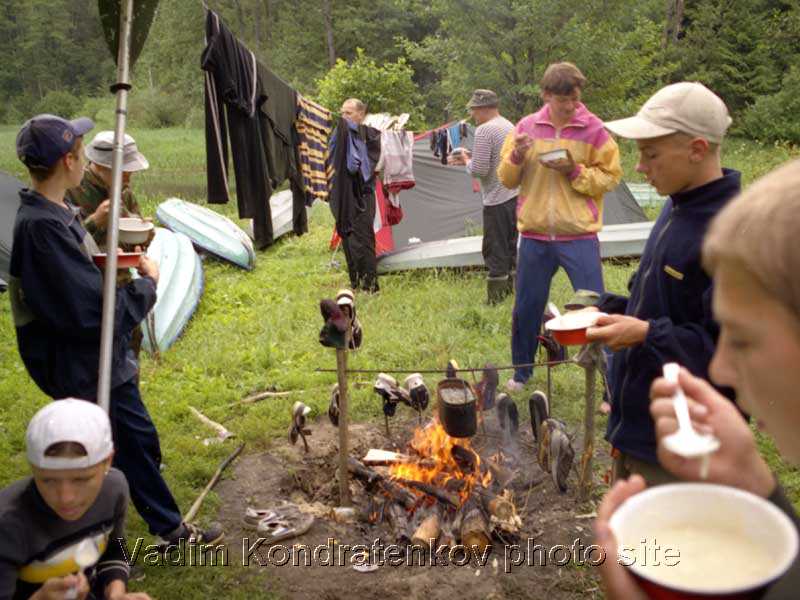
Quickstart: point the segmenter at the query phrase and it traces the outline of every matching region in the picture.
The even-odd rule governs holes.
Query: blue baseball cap
[[[25,122],[19,132],[16,139],[16,148],[18,157],[27,167],[49,168],[72,149],[77,138],[82,136],[93,128],[94,124],[91,119],[83,117],[70,121],[51,114],[40,114]]]

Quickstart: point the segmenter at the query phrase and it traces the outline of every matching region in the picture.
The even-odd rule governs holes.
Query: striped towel
[[[299,139],[298,151],[302,178],[305,191],[311,197],[325,201],[328,199],[329,185],[333,170],[328,161],[328,141],[333,125],[331,112],[320,105],[298,94],[297,99],[297,119],[295,124]]]

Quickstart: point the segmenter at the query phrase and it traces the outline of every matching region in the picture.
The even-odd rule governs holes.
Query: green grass
[[[318,368],[335,368],[335,355],[316,341],[321,322],[318,299],[333,296],[348,283],[342,253],[332,256],[327,248],[333,221],[326,205],[313,209],[309,235],[286,238],[259,255],[255,271],[249,273],[211,259],[204,261],[206,287],[200,306],[182,338],[157,361],[143,354],[141,384],[143,396],[160,433],[168,482],[185,511],[231,447],[203,447],[200,441],[211,433],[188,413],[190,404],[229,428],[248,444],[246,452],[256,452],[283,443],[291,404],[300,399],[320,414],[325,412],[335,374],[314,372]],[[453,357],[463,366],[510,363],[511,299],[496,307],[485,306],[485,274],[478,272],[426,271],[382,277],[380,295],[358,297],[358,308],[365,334],[364,347],[350,358],[351,368],[439,368]],[[202,204],[205,187],[205,150],[202,130],[172,129],[131,131],[152,167],[133,179],[144,213],[152,215],[162,199],[173,194]],[[18,356],[8,301],[0,301],[0,393],[0,486],[28,473],[23,451],[26,422],[48,400],[29,379]],[[264,590],[264,579],[239,568],[179,571],[147,567],[147,578],[139,587],[160,598],[206,598],[209,594],[244,599]],[[728,145],[725,163],[743,170],[746,183],[790,157],[789,149],[766,147],[734,139]],[[583,374],[576,368],[555,369],[553,410],[577,429],[582,416]],[[382,412],[378,399],[369,388],[353,388],[351,405],[354,420],[380,419]],[[0,168],[23,178],[23,171],[13,152],[16,128],[0,127]],[[291,397],[264,401],[247,407],[225,408],[227,404],[269,386],[282,390],[303,390]],[[769,441],[762,438],[763,448],[795,499],[800,498],[800,476],[782,464]],[[636,262],[605,265],[606,287],[623,294]],[[552,298],[562,305],[572,292],[566,276],[561,271],[553,281]],[[214,519],[219,500],[212,492],[200,515],[201,520]],[[145,535],[144,525],[134,510],[130,510],[129,535]],[[626,178],[635,179],[631,148],[623,146]],[[538,369],[532,387],[544,387],[545,372]],[[235,204],[215,208],[235,218]],[[598,420],[598,431],[604,430],[604,419]]]

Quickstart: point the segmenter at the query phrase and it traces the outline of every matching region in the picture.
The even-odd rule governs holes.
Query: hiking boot
[[[564,430],[557,428],[551,432],[550,449],[550,463],[552,479],[558,491],[562,493],[566,492],[567,488],[567,479],[571,469],[575,454],[568,436]]]
[[[490,305],[500,304],[509,294],[509,276],[500,277],[487,277],[487,303]]]
[[[538,442],[542,423],[549,417],[549,403],[546,394],[540,390],[536,390],[529,399],[529,408],[531,419],[532,432],[535,440]]]
[[[171,545],[178,545],[182,539],[186,544],[205,545],[216,545],[224,538],[224,531],[222,525],[217,522],[213,522],[205,528],[201,528],[196,524],[183,522],[178,528],[166,536],[160,538],[158,542],[158,547],[165,547]]]

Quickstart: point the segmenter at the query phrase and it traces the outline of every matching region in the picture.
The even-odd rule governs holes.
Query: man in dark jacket
[[[649,413],[649,391],[652,381],[660,376],[664,362],[678,362],[697,376],[708,379],[708,369],[718,337],[718,327],[711,315],[712,280],[702,269],[700,258],[702,241],[710,221],[740,190],[740,173],[720,167],[720,145],[731,120],[724,102],[700,83],[683,82],[662,88],[647,101],[635,117],[606,123],[608,129],[620,136],[636,140],[641,155],[637,169],[660,194],[669,196],[652,230],[638,268],[629,285],[630,298],[607,293],[601,296],[597,309],[609,313],[586,333],[589,340],[603,343],[615,352],[609,376],[612,395],[612,407],[606,436],[614,449],[613,479],[626,479],[631,473],[639,473],[652,485],[675,479],[660,467],[657,460],[654,426]]]
[[[80,184],[83,173],[82,136],[94,126],[87,118],[68,121],[52,115],[38,115],[25,123],[16,138],[17,155],[28,168],[33,188],[20,190],[21,202],[15,221],[10,268],[9,293],[20,355],[32,379],[51,398],[73,397],[93,401],[97,395],[103,288],[102,274],[90,257],[97,252],[96,245],[63,199],[67,190]],[[118,288],[116,295],[111,372],[110,415],[116,449],[114,465],[126,475],[135,506],[153,533],[168,542],[177,542],[180,538],[213,544],[222,537],[221,527],[212,527],[205,531],[184,523],[174,498],[160,472],[161,455],[158,434],[139,393],[138,364],[130,348],[131,333],[155,304],[158,265],[143,255],[138,267],[141,277]]]

